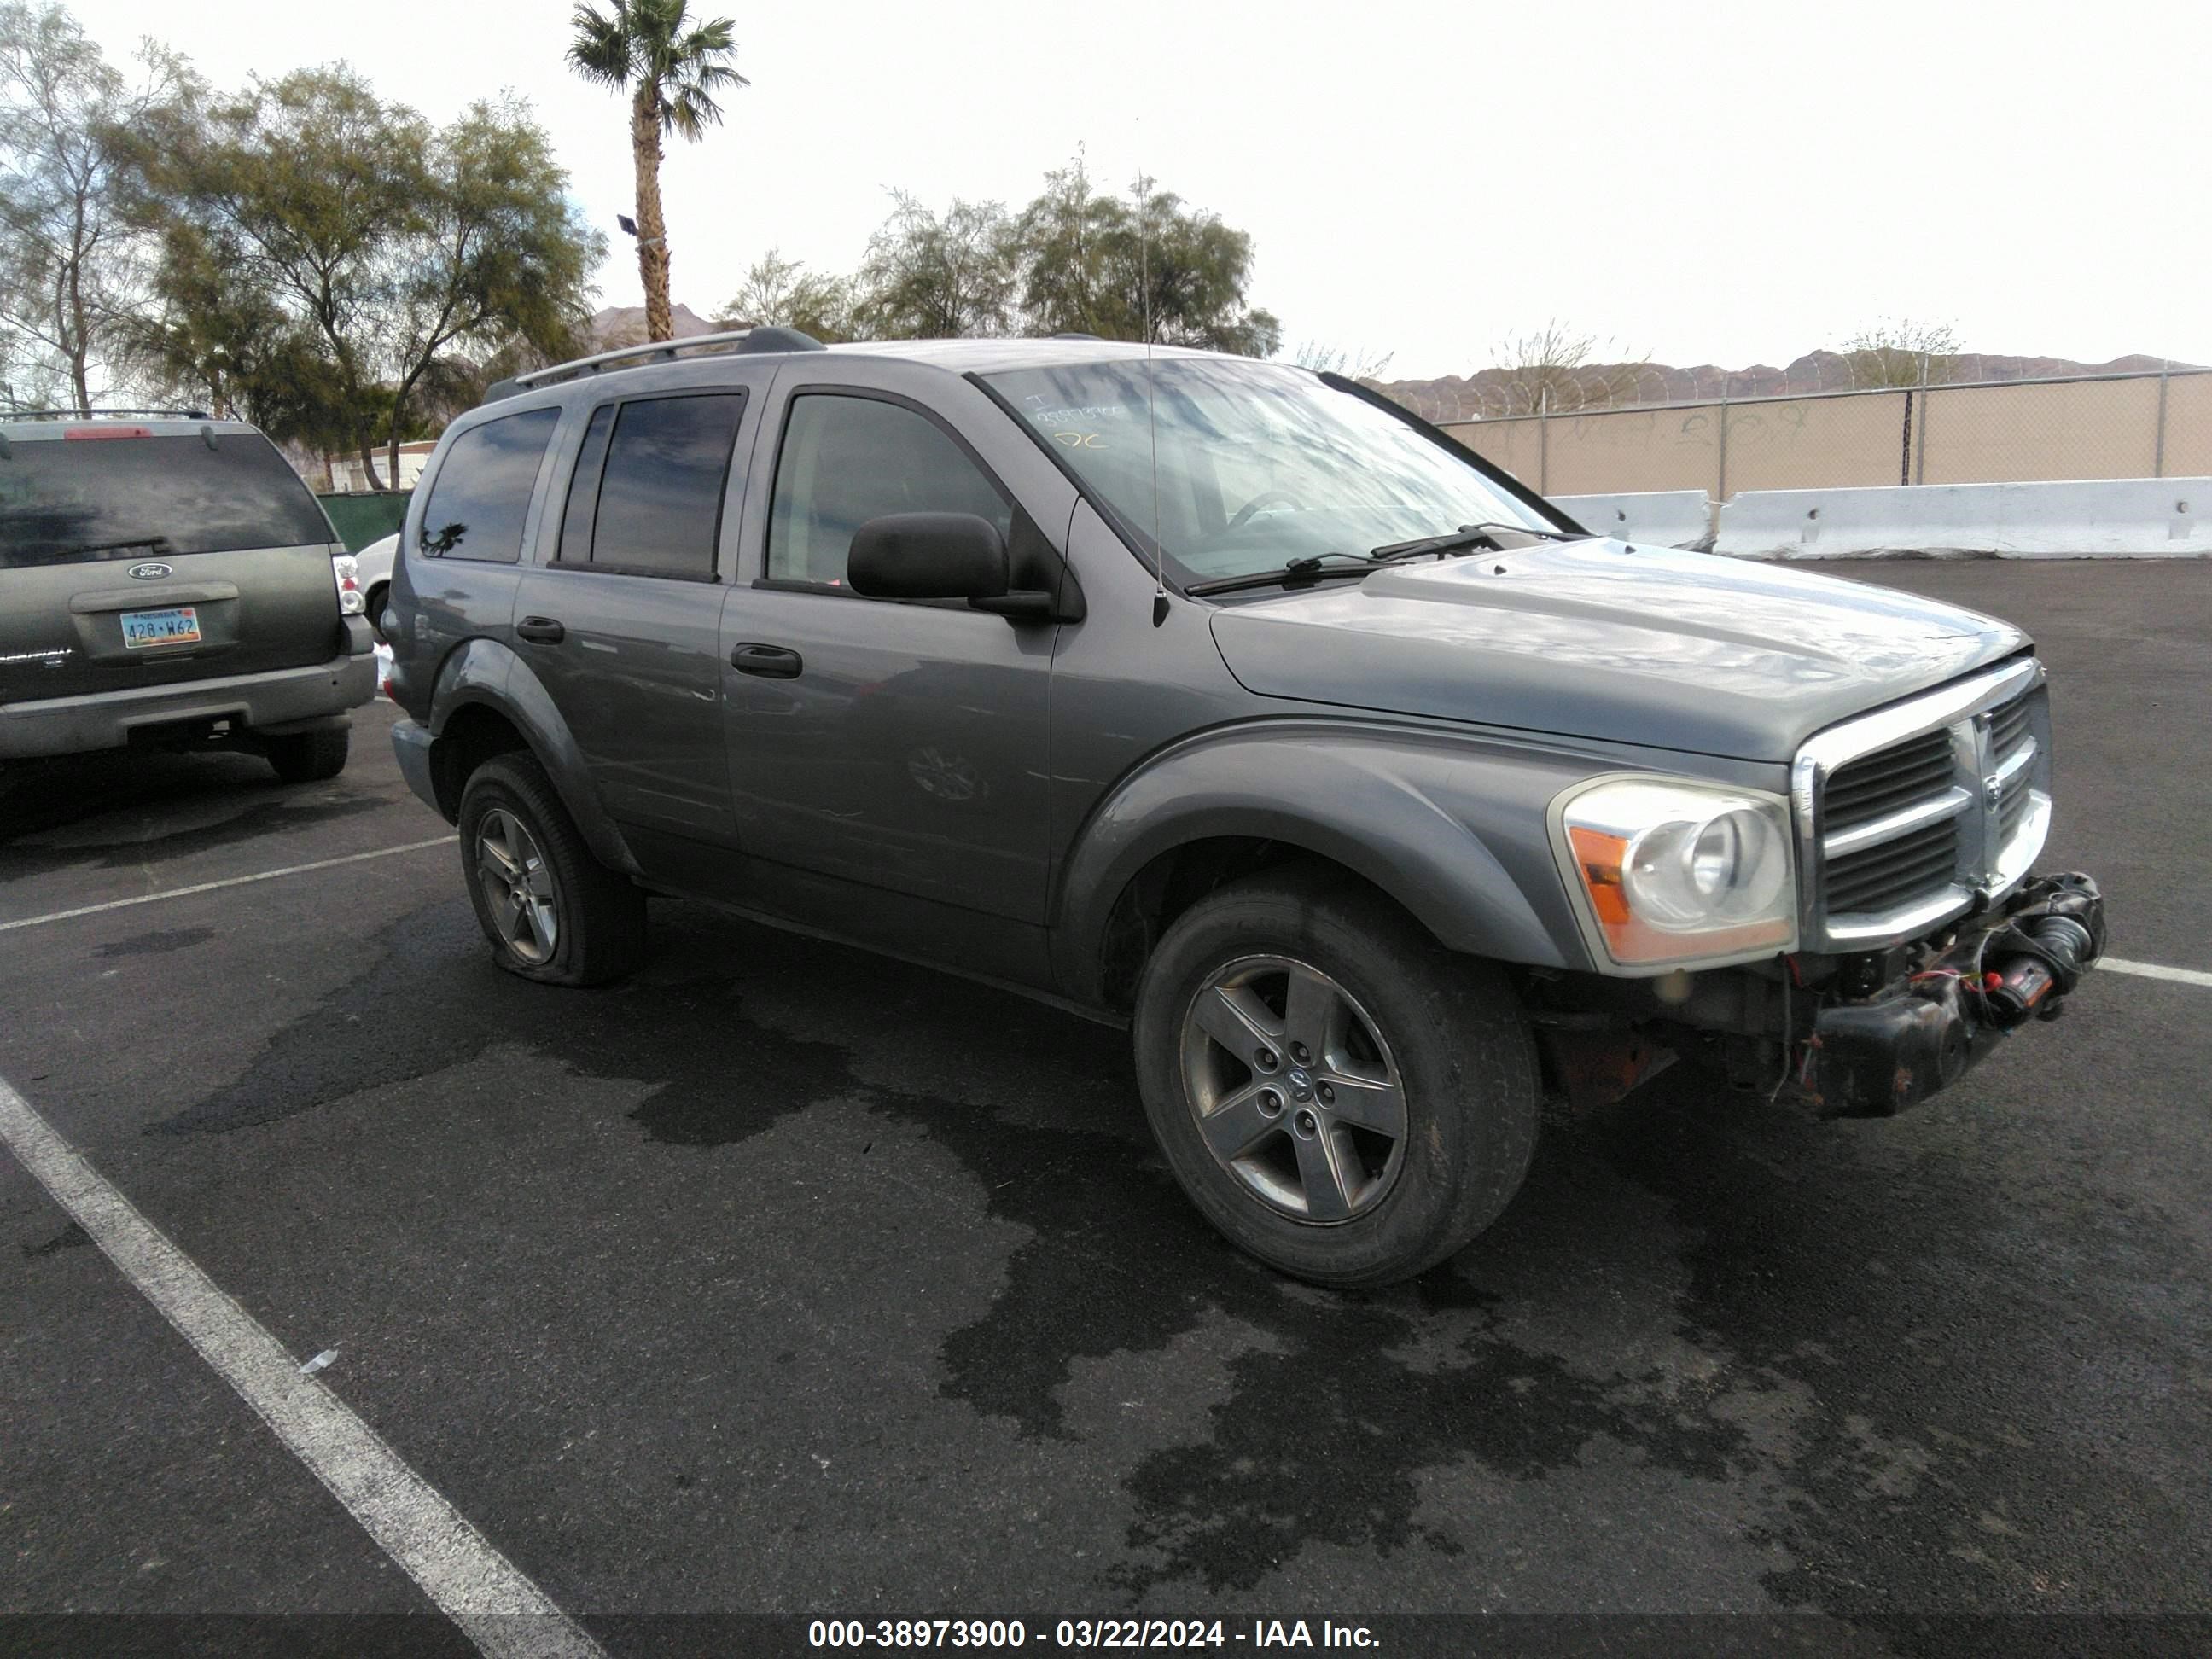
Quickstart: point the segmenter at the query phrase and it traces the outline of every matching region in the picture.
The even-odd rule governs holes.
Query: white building
[[[378,477],[386,489],[412,489],[436,446],[435,440],[403,443],[399,447],[397,483],[390,476],[390,452],[380,444],[374,451]],[[334,493],[362,493],[372,489],[359,457],[330,457],[330,489]]]

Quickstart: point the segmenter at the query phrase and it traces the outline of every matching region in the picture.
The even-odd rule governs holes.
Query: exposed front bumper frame
[[[2100,955],[2106,932],[2102,896],[2087,876],[2032,877],[1995,913],[1975,919],[1916,969],[1867,996],[1826,1003],[1816,1013],[1799,1081],[1825,1116],[1881,1116],[1899,1114],[1956,1081],[2029,1018],[2055,1019],[2078,978]],[[2033,930],[2057,917],[2076,922],[2091,941],[2070,975],[2036,994],[2033,1012],[2004,1012],[1984,979],[1997,979],[2008,963],[2048,961],[2033,941]]]

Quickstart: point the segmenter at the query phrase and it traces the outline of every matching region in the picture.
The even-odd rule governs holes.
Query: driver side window
[[[807,393],[793,399],[776,465],[770,513],[766,568],[769,581],[843,588],[851,541],[862,523],[884,514],[927,511],[970,514],[986,520],[1011,538],[1013,517],[1012,504],[959,444],[933,421],[902,404],[846,393]]]

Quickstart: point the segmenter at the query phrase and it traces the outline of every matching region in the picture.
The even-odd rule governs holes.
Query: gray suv
[[[265,756],[285,782],[333,777],[347,762],[349,710],[374,695],[374,641],[332,561],[343,550],[319,502],[264,435],[249,424],[188,411],[122,411],[0,417],[0,763],[135,745],[242,748]]]
[[[2004,623],[1875,586],[1597,538],[1438,431],[1347,380],[1277,364],[1074,338],[820,346],[784,331],[760,331],[584,360],[507,383],[447,432],[410,507],[389,602],[398,759],[414,789],[459,829],[463,878],[499,963],[526,978],[574,986],[623,974],[645,950],[647,894],[681,895],[1066,1000],[1129,1024],[1143,1103],[1165,1157],[1197,1207],[1231,1240],[1282,1270],[1334,1286],[1386,1283],[1443,1260],[1496,1218],[1522,1182],[1547,1097],[1588,1107],[1619,1097],[1678,1056],[1831,1115],[1893,1114],[1952,1081],[2010,1028],[2054,1013],[2103,945],[2103,902],[2086,876],[2032,874],[2052,810],[2045,677],[2027,637]]]

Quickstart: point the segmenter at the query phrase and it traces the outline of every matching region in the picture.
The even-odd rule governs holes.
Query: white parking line
[[[261,872],[181,887],[0,923],[0,933],[34,927],[86,915],[374,860],[455,842],[459,836],[449,835],[425,841],[275,869]]]
[[[416,1583],[487,1656],[557,1656],[605,1659],[600,1647],[315,1376],[302,1375],[298,1360],[91,1167],[4,1079],[0,1079],[0,1139],[130,1281],[227,1381]]]
[[[2096,964],[2098,969],[2212,988],[2212,973],[2106,957]]]

